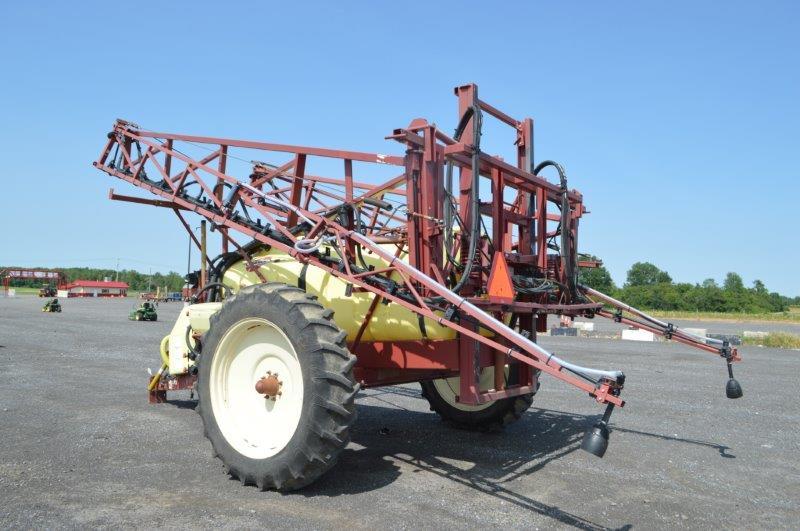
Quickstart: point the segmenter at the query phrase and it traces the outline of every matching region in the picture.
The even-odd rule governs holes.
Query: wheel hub
[[[283,382],[279,380],[278,375],[279,374],[268,371],[266,375],[261,377],[255,385],[255,389],[257,393],[264,395],[265,399],[270,399],[274,401],[282,394],[281,390]]]
[[[214,417],[226,441],[239,453],[253,459],[265,459],[278,453],[289,443],[302,417],[303,391],[302,370],[295,349],[283,331],[273,323],[261,317],[251,317],[240,320],[228,329],[215,347],[209,372],[209,389]]]

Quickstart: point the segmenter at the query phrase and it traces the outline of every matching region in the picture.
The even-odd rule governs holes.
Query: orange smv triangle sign
[[[515,293],[509,268],[503,253],[496,250],[494,257],[492,268],[488,280],[488,294],[490,301],[495,301],[505,303],[513,302]]]

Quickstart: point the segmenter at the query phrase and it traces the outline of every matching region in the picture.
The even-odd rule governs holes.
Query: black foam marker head
[[[581,448],[586,451],[598,457],[603,457],[607,449],[609,441],[609,431],[606,424],[601,421],[594,425],[592,429],[586,433],[582,441]]]
[[[735,399],[743,397],[743,392],[741,386],[737,380],[733,378],[730,378],[727,383],[726,388],[726,394],[727,398],[731,399]]]

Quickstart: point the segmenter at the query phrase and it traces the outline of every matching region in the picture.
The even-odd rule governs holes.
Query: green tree
[[[726,275],[723,286],[726,291],[732,291],[739,292],[744,290],[744,284],[742,279],[740,275],[734,272],[730,272]]]
[[[602,265],[595,268],[580,268],[579,273],[579,281],[580,283],[607,294],[613,293],[616,289],[616,287],[610,274],[606,268]]]
[[[757,279],[753,283],[753,288],[758,295],[764,295],[768,294],[768,289],[767,291],[766,287],[762,281]]]
[[[626,286],[649,286],[664,283],[671,283],[672,279],[668,273],[659,269],[658,267],[648,262],[638,262],[633,264],[627,274]]]
[[[120,281],[126,282],[132,291],[141,291],[146,290],[150,279],[150,275],[140,273],[134,270],[120,270],[119,272],[109,269],[82,267],[76,268],[55,268],[65,275],[67,283],[77,280],[101,280],[108,278],[114,280],[118,277]],[[158,273],[152,274],[152,289],[158,286],[165,287],[170,291],[180,291],[183,285],[183,278],[179,273],[171,272],[166,274]],[[40,280],[28,279],[13,282],[13,286],[40,287],[47,282]],[[1,271],[7,266],[0,266]]]

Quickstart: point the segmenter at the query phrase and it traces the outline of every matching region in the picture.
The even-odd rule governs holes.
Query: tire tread
[[[296,287],[278,282],[270,282],[244,288],[227,300],[222,309],[213,316],[207,337],[212,336],[206,345],[212,352],[200,355],[198,387],[203,390],[203,365],[209,364],[213,354],[213,346],[224,333],[219,323],[237,308],[252,308],[255,313],[269,305],[291,318],[302,341],[293,341],[301,361],[315,359],[319,362],[308,364],[313,373],[305,384],[313,387],[313,399],[307,411],[309,418],[300,421],[308,423],[307,437],[296,442],[294,436],[290,444],[297,443],[295,448],[284,448],[277,456],[286,452],[287,459],[276,460],[274,467],[267,463],[274,458],[262,460],[266,464],[248,466],[257,461],[243,457],[226,443],[213,418],[212,407],[204,407],[204,393],[200,391],[198,409],[203,420],[206,437],[211,441],[214,453],[223,462],[229,474],[246,485],[254,485],[261,490],[272,489],[286,491],[299,489],[311,483],[334,465],[340,452],[350,440],[350,429],[356,418],[355,397],[360,389],[353,376],[353,368],[357,360],[347,349],[346,333],[338,328],[333,321],[334,312],[323,307],[315,297]],[[290,331],[284,330],[291,337]]]

